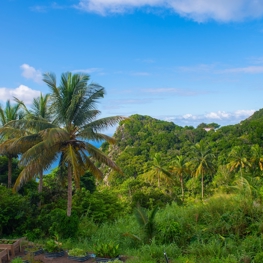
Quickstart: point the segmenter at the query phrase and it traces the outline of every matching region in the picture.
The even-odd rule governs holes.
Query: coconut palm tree
[[[209,173],[213,171],[214,167],[213,162],[214,155],[212,154],[210,149],[206,147],[205,143],[201,141],[192,147],[193,153],[192,151],[192,156],[191,165],[193,170],[193,174],[196,176],[200,176],[201,174],[201,194],[202,200],[204,197],[204,175]]]
[[[12,182],[12,159],[17,156],[17,153],[10,150],[10,146],[13,141],[15,137],[15,131],[12,135],[10,132],[7,136],[7,134],[1,134],[0,137],[1,135],[0,141],[1,139],[0,148],[0,154],[7,156],[8,160],[8,180],[7,184],[8,188],[11,188]],[[1,128],[8,124],[8,123],[12,121],[21,119],[24,117],[24,113],[22,109],[21,108],[21,103],[17,103],[13,105],[11,105],[10,100],[7,100],[5,108],[3,108],[0,104],[0,116]]]
[[[235,170],[239,171],[240,172],[240,176],[242,179],[243,175],[242,172],[245,167],[250,167],[251,165],[247,157],[248,154],[247,153],[244,148],[245,147],[240,146],[237,146],[233,147],[228,156],[228,162],[227,166],[231,172]]]
[[[190,165],[186,158],[184,156],[180,155],[178,156],[176,156],[172,163],[170,167],[172,175],[173,174],[174,174],[179,177],[180,183],[181,184],[182,200],[184,200],[184,175],[189,174],[190,172],[189,165]]]
[[[250,162],[254,172],[255,171],[259,172],[263,171],[263,159],[262,148],[257,144],[256,144],[251,147],[251,155]]]
[[[21,158],[20,163],[24,168],[20,174],[13,188],[18,189],[24,181],[26,181],[49,167],[53,161],[59,159],[59,165],[67,168],[68,186],[68,192],[67,215],[71,216],[72,196],[72,178],[73,176],[77,187],[79,187],[80,177],[88,170],[98,178],[102,178],[102,172],[95,166],[94,161],[98,161],[106,165],[119,172],[121,172],[115,163],[100,150],[91,144],[90,141],[98,141],[105,140],[110,143],[114,143],[114,139],[104,134],[100,133],[101,130],[115,125],[124,118],[120,116],[109,117],[98,119],[100,111],[96,109],[96,104],[98,100],[104,97],[105,92],[104,88],[96,84],[88,84],[89,78],[88,74],[73,74],[68,72],[62,74],[60,83],[57,87],[56,77],[53,73],[48,73],[43,75],[43,81],[47,84],[51,91],[50,97],[51,103],[50,107],[53,117],[53,123],[50,123],[48,128],[43,129],[39,129],[38,135],[41,137],[41,141],[36,144],[23,154]],[[39,128],[45,122],[37,120],[26,121],[30,127]]]
[[[24,103],[16,98],[14,99],[23,106],[26,113],[25,118],[26,120],[30,121],[30,120],[34,121],[47,122],[47,125],[52,122],[52,117],[50,105],[49,100],[50,102],[50,94],[43,95],[42,92],[39,97],[33,99],[33,102],[30,110],[28,110]],[[26,145],[25,140],[30,141],[34,138],[38,140],[34,142],[37,143],[40,139],[39,135],[36,137],[39,131],[39,127],[35,127],[38,128],[32,130],[32,128],[29,136],[29,131],[27,131],[27,136],[25,137],[20,138],[12,146],[15,148],[15,146],[17,146],[21,144],[25,146]],[[39,174],[39,181],[38,192],[41,193],[43,188],[43,169]],[[33,145],[26,144],[30,146],[25,150],[27,150]],[[42,126],[43,129],[47,128],[47,126]],[[20,145],[19,147],[16,147],[21,149]]]
[[[167,170],[163,167],[162,160],[160,153],[156,153],[154,156],[153,161],[153,165],[151,170],[144,175],[147,180],[153,181],[157,181],[157,186],[160,187],[161,181],[162,181],[168,184],[173,182],[171,175],[168,170]]]

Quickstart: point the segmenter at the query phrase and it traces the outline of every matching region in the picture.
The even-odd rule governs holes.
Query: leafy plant
[[[69,256],[83,257],[86,256],[86,251],[82,249],[78,248],[75,248],[68,251],[68,253]]]
[[[79,221],[78,217],[74,211],[73,211],[71,216],[69,217],[67,216],[66,211],[62,209],[57,208],[53,210],[52,210],[50,214],[49,214],[51,226],[49,229],[49,233],[52,235],[59,234],[60,238],[65,238],[74,237],[76,234],[78,230]]]
[[[118,256],[119,254],[119,244],[109,243],[101,243],[94,246],[94,250],[97,257],[113,258]]]
[[[11,244],[15,243],[16,240],[2,239],[0,241],[1,244]]]
[[[45,251],[49,253],[58,252],[60,252],[62,249],[61,244],[62,246],[62,244],[56,241],[51,239],[52,240],[48,240],[45,245],[44,248]]]
[[[134,214],[141,230],[142,234],[142,240],[141,238],[129,233],[125,233],[124,235],[133,237],[134,238],[141,241],[145,241],[146,243],[150,243],[154,237],[156,229],[155,218],[155,216],[158,210],[158,207],[155,207],[150,213],[148,217],[147,212],[147,211],[139,205],[134,210]]]
[[[25,262],[21,259],[23,258],[18,257],[16,258],[15,258],[10,262],[13,263],[22,263]]]

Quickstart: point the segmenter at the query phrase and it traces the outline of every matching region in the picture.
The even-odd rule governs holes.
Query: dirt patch
[[[41,255],[34,256],[34,263],[78,263],[78,261],[76,261],[69,259],[66,252],[65,251],[65,255],[61,257],[55,258],[48,258],[43,254],[39,254]],[[7,257],[2,259],[2,263],[10,263],[13,258],[20,257],[23,259],[27,259],[27,255],[25,255],[23,251],[21,252],[16,251],[16,255],[10,257],[10,260],[7,259]],[[91,258],[85,261],[83,262],[85,263],[94,263],[96,262],[95,258]],[[119,259],[124,262],[125,262],[127,258],[123,256]]]
[[[72,263],[77,262],[70,259],[68,259],[67,254],[66,252],[65,255],[63,257],[53,258],[48,258],[43,254],[42,254],[35,256],[34,257],[35,262],[40,263]],[[16,252],[16,255],[10,257],[10,261],[8,261],[7,257],[6,257],[2,259],[2,263],[10,263],[12,259],[18,257],[22,257],[22,259],[27,259],[27,255],[24,254],[24,252]],[[86,263],[91,263],[96,262],[94,258],[87,259],[89,260],[83,261]]]

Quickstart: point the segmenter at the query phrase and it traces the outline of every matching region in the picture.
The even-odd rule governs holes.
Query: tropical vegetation
[[[127,262],[165,262],[164,251],[174,263],[228,262],[258,263],[262,259],[263,239],[262,231],[263,203],[263,140],[263,110],[257,111],[249,118],[238,124],[221,127],[215,123],[181,127],[173,123],[155,119],[149,116],[135,115],[125,118],[117,116],[98,119],[97,102],[105,96],[105,89],[96,83],[88,84],[89,76],[84,74],[63,73],[58,85],[54,74],[46,73],[43,79],[50,89],[50,94],[34,99],[32,106],[28,108],[23,102],[16,99],[14,105],[7,101],[6,110],[0,109],[4,121],[9,108],[18,107],[21,114],[2,122],[0,130],[1,139],[0,150],[0,238],[9,237],[26,236],[30,240],[50,240],[55,236],[66,250],[78,249],[93,252],[95,248],[99,251],[112,249],[127,257]],[[100,133],[107,127],[119,124],[113,137]],[[55,160],[58,164],[55,169],[49,169]],[[98,147],[94,146],[94,142],[100,142]]]

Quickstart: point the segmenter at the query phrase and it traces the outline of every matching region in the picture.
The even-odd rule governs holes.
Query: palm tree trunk
[[[43,189],[43,170],[42,170],[39,175],[39,182],[38,189],[38,193],[41,193]]]
[[[71,166],[69,163],[68,168],[68,196],[67,211],[67,216],[71,216],[72,200],[72,173]]]
[[[12,157],[9,156],[8,159],[8,188],[11,188],[12,186]]]
[[[38,189],[38,193],[42,193],[43,187],[43,171],[42,169],[39,175],[39,182]],[[38,203],[38,206],[40,209],[41,205],[41,199]]]
[[[203,172],[202,174],[201,180],[202,192],[202,199],[203,201],[204,193],[204,183]]]
[[[184,188],[183,175],[181,175],[180,178],[181,185],[182,197],[182,201],[184,201]]]

